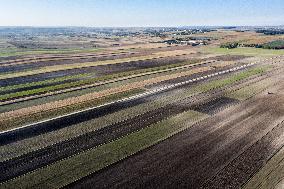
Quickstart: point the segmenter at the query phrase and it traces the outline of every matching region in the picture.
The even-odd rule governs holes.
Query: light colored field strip
[[[193,111],[188,111],[155,124],[136,132],[111,142],[75,155],[59,161],[16,178],[0,184],[0,188],[60,188],[83,177],[99,170],[107,166],[125,158],[142,150],[153,145],[174,135],[190,127],[195,123],[207,117],[206,115]]]
[[[101,65],[117,64],[130,62],[147,60],[156,59],[174,56],[179,56],[185,54],[189,54],[192,52],[188,51],[186,51],[176,50],[178,51],[164,52],[155,53],[152,55],[135,57],[119,59],[100,61],[92,62],[88,62],[71,64],[61,65],[57,65],[39,68],[39,69],[24,71],[26,72],[21,72],[5,74],[0,75],[0,80],[3,79],[14,78],[19,77],[28,76],[46,73],[55,72],[59,71],[75,69],[93,67]]]
[[[68,57],[52,58],[39,58],[41,59],[33,58],[35,59],[29,58],[30,59],[19,61],[21,60],[14,61],[0,62],[0,67],[12,66],[17,65],[26,64],[42,62],[51,61],[71,60],[82,59],[97,58],[109,56],[108,57],[123,55],[137,54],[134,52],[128,53],[120,53],[112,54],[113,53],[106,54],[92,54],[88,55],[88,54],[80,56],[76,55]]]
[[[146,96],[160,92],[167,90],[190,83],[194,82],[219,75],[224,74],[231,72],[232,72],[248,67],[255,65],[257,63],[251,63],[249,64],[248,64],[229,69],[227,70],[204,76],[178,83],[170,85],[142,93],[137,95],[112,102],[96,107],[88,108],[88,109],[75,112],[65,115],[59,116],[54,118],[41,121],[37,123],[26,125],[19,127],[7,130],[1,131],[0,134],[3,133],[12,132],[16,130],[29,127],[33,127],[38,124],[40,123],[47,122],[65,117],[77,114],[94,109],[107,105],[113,104],[118,102],[122,102],[137,99],[142,98]],[[0,115],[0,119],[1,117],[4,121],[7,116],[9,119],[13,116],[8,114],[10,113],[11,114],[15,112],[16,111],[11,111],[13,112],[8,112],[1,114]],[[39,106],[37,108],[40,112],[44,109]],[[35,111],[36,107],[29,110],[31,111]],[[19,114],[16,116],[24,116]],[[69,103],[73,101],[68,101]],[[54,106],[52,106],[53,110]]]
[[[72,97],[67,99],[62,100],[36,106],[20,109],[13,111],[7,112],[0,114],[0,120],[2,121],[13,118],[18,117],[24,116],[36,113],[64,107],[73,104],[81,103],[84,102],[98,98],[104,97],[109,95],[127,91],[133,89],[141,88],[147,85],[151,84],[160,83],[158,82],[169,80],[194,74],[210,70],[213,68],[205,67],[200,67],[202,68],[198,68],[187,71],[174,74],[170,75],[162,76],[156,78],[152,78],[144,81],[131,83],[120,87],[108,89],[106,90],[92,93],[76,97]],[[156,91],[150,91],[146,93],[143,93],[136,97],[136,98],[140,97],[161,91],[162,90],[169,89],[167,88],[163,88],[165,89],[160,89]],[[126,100],[124,101],[129,100],[134,98],[132,97],[128,99],[124,99]]]
[[[273,188],[278,185],[277,184],[283,180],[284,180],[284,147],[282,147],[282,149],[269,160],[259,172],[255,174],[243,188],[244,189],[266,189]]]
[[[103,85],[120,81],[127,80],[138,77],[142,77],[143,76],[156,74],[166,72],[172,71],[185,69],[193,67],[200,65],[207,64],[207,62],[203,62],[199,63],[193,64],[188,65],[175,67],[173,68],[164,69],[156,71],[153,71],[142,73],[119,78],[106,81],[99,82],[91,84],[83,85],[84,86],[74,87],[70,88],[56,91],[49,92],[42,94],[35,95],[29,96],[24,97],[6,101],[0,102],[0,106],[3,105],[20,102],[33,99],[49,96],[54,95],[65,93],[73,91],[85,89]]]

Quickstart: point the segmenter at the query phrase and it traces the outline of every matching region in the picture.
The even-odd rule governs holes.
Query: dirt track
[[[275,141],[280,136],[269,132],[279,129],[283,129],[283,124],[279,125],[284,119],[284,94],[283,96],[284,85],[283,80],[279,79],[278,88],[269,89],[274,91],[275,95],[268,95],[267,91],[248,101],[229,108],[179,134],[167,140],[141,152],[127,159],[102,170],[68,186],[70,188],[84,188],[88,187],[97,188],[203,188],[239,188],[248,178],[252,174],[262,166],[256,160],[263,162],[272,155],[272,151],[265,151],[265,149],[270,147],[271,141]],[[238,163],[238,158],[251,160],[253,161],[243,161]],[[267,136],[272,136],[271,140],[267,140]]]

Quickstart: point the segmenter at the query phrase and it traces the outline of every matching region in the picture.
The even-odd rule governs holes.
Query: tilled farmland
[[[0,173],[0,188],[233,188],[248,187],[255,183],[254,177],[263,167],[284,145],[282,138],[284,114],[283,84],[284,56],[250,56],[231,54],[204,54],[202,48],[185,45],[161,46],[154,47],[145,45],[137,45],[137,47],[107,48],[92,52],[80,52],[72,54],[47,54],[14,56],[3,58],[0,64]]]
[[[280,96],[269,97],[263,95],[258,98],[249,102],[252,108],[248,108],[247,104],[241,104],[228,108],[225,112],[220,112],[213,117],[194,125],[183,133],[176,135],[170,139],[153,147],[140,152],[140,153],[91,175],[76,183],[70,185],[68,188],[81,188],[93,185],[96,188],[123,188],[131,186],[138,188],[169,188],[177,186],[179,187],[206,188],[240,188],[254,172],[258,170],[260,164],[266,160],[268,154],[264,152],[265,148],[260,148],[260,143],[270,136],[270,140],[277,140],[281,136],[273,134],[283,127],[281,123],[283,119],[283,103]],[[272,107],[273,114],[266,111],[268,106]],[[253,116],[259,117],[256,123],[252,122]],[[260,149],[257,151],[252,151],[257,145]],[[269,152],[270,157],[274,152]],[[253,128],[255,124],[259,127]],[[145,172],[152,174],[148,176]],[[224,125],[217,123],[225,123]],[[282,145],[284,144],[282,139]]]

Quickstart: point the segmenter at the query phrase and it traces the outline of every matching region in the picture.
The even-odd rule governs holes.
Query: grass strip
[[[48,103],[55,101],[61,100],[72,97],[79,96],[90,93],[117,87],[124,85],[126,85],[130,83],[137,82],[153,78],[162,76],[167,75],[170,73],[168,72],[158,72],[160,73],[152,74],[148,74],[143,76],[137,77],[132,77],[132,76],[125,80],[119,80],[118,78],[116,82],[104,81],[106,82],[100,82],[105,84],[103,84],[98,86],[96,86],[97,83],[93,84],[92,83],[93,87],[87,87],[83,89],[79,90],[74,90],[73,92],[71,88],[70,91],[66,93],[61,93],[50,96],[44,96],[40,98],[36,98],[31,100],[18,102],[13,104],[8,104],[4,106],[0,106],[0,113],[19,109],[37,105]],[[177,69],[170,72],[172,74],[178,73],[182,70]],[[189,69],[191,68],[186,68]]]
[[[188,111],[160,122],[151,126],[111,142],[78,154],[40,169],[4,183],[0,185],[1,188],[60,188],[81,178],[114,163],[140,151],[188,128],[194,123],[206,117],[205,115],[194,111]]]
[[[140,104],[136,106],[121,110],[117,112],[92,120],[69,127],[65,128],[49,133],[24,140],[4,147],[0,147],[0,151],[3,151],[0,155],[1,160],[9,159],[16,156],[41,148],[51,145],[58,142],[63,141],[82,134],[98,129],[105,127],[111,124],[125,120],[144,113],[150,111],[160,108],[172,103],[175,103],[186,98],[190,98],[191,96],[200,94],[202,92],[209,92],[210,88],[206,87],[206,91],[201,91],[202,87],[194,87],[190,88],[184,88],[176,89],[174,93],[170,91],[164,93],[157,99],[147,102]],[[33,118],[39,120],[46,116],[45,113],[48,114],[48,112],[40,113],[40,118],[38,114],[36,114],[22,118],[12,119],[10,123],[15,123],[21,119],[26,120],[27,118],[31,119]],[[199,85],[206,85],[210,82],[214,82],[215,81],[210,81]],[[196,89],[199,88],[199,90]]]
[[[158,58],[162,58],[172,56],[180,55],[184,54],[184,52],[178,51],[173,51],[169,52],[165,52],[162,54],[156,54],[144,56],[135,57],[118,59],[100,61],[92,62],[76,63],[72,64],[60,65],[56,65],[44,67],[37,69],[24,72],[19,72],[11,74],[4,74],[0,75],[0,79],[6,79],[11,78],[28,76],[40,74],[53,72],[67,70],[84,68],[93,67],[101,65],[118,64],[124,63],[127,62],[131,62],[149,60]]]
[[[234,75],[228,78],[220,80],[217,80],[207,83],[206,84],[195,87],[194,90],[201,92],[206,92],[204,91],[212,90],[218,88],[223,87],[227,85],[232,84],[236,82],[240,81],[254,75],[260,74],[264,73],[267,69],[266,67],[256,67],[258,68],[254,68],[246,70],[240,73]]]
[[[209,91],[215,89],[227,86],[236,82],[247,78],[251,76],[265,72],[266,68],[262,67],[258,68],[253,68],[237,74],[233,75],[228,78],[220,80],[216,80],[193,87],[187,92],[189,93],[183,93],[180,95],[184,98],[190,94],[195,94]],[[48,117],[50,117],[74,111],[80,109],[77,104],[70,106],[66,106],[65,108],[55,109],[51,111],[45,111],[28,116],[28,119],[27,118],[27,116],[22,117],[18,117],[15,119],[10,119],[3,121],[2,120],[2,125],[5,125],[5,127],[1,127],[1,130],[3,130],[14,127],[18,125],[22,125],[27,123],[28,122],[24,120],[28,120],[30,122],[42,119]],[[173,102],[177,100],[177,96],[172,96],[168,102]],[[93,103],[97,101],[92,101],[91,100],[93,106],[97,105],[99,104],[93,104]],[[166,104],[165,102],[161,102],[162,104]]]
[[[199,67],[201,68],[191,69],[187,71],[186,71],[154,78],[138,82],[130,83],[126,85],[120,86],[116,88],[112,88],[105,90],[97,92],[94,92],[79,96],[73,97],[66,99],[36,106],[33,106],[8,112],[2,113],[0,115],[2,121],[18,117],[29,116],[32,114],[34,114],[45,111],[48,111],[61,108],[75,104],[83,103],[88,101],[104,97],[105,96],[109,96],[110,94],[114,94],[128,91],[132,89],[144,88],[145,86],[150,85],[157,83],[159,83],[163,81],[175,79],[181,77],[192,75],[197,73],[201,73],[208,70],[213,69],[209,67]]]
[[[75,104],[63,107],[63,108],[56,109],[49,111],[45,112],[41,112],[30,116],[17,118],[18,119],[9,119],[6,121],[0,121],[1,125],[0,130],[3,130],[12,128],[21,125],[23,125],[47,118],[55,117],[63,114],[72,112],[85,109],[89,107],[92,107],[104,104],[110,102],[114,101],[141,93],[145,91],[146,90],[140,89],[134,89],[127,91],[113,94],[98,99],[87,101],[83,103]]]
[[[13,85],[2,87],[0,87],[0,91],[6,91],[20,89],[30,87],[38,86],[47,84],[51,84],[57,82],[65,81],[70,79],[74,79],[86,77],[90,75],[91,74],[76,74],[78,75],[65,76],[51,79],[35,82],[25,83],[21,84]]]
[[[96,82],[101,82],[119,78],[140,74],[154,74],[156,74],[152,72],[158,72],[167,71],[167,69],[169,69],[190,64],[196,63],[199,61],[196,60],[192,61],[186,61],[182,63],[168,65],[151,68],[144,69],[125,72],[123,72],[115,74],[107,75],[100,77],[87,79],[73,82],[50,86],[40,88],[29,90],[12,93],[1,95],[0,96],[0,101],[5,101],[11,99],[29,96],[37,94],[41,94],[54,91],[85,85],[92,84]],[[23,84],[22,86],[32,86],[36,84],[34,83],[38,83],[43,84],[48,83],[48,79],[47,81],[44,81],[27,84]],[[16,86],[11,86],[11,88],[15,87]],[[58,79],[54,79],[54,83],[56,80]],[[141,77],[140,75],[138,76]],[[58,80],[60,79],[59,77]]]
[[[235,91],[227,94],[226,96],[230,98],[236,99],[242,101],[247,99],[263,91],[271,85],[271,80],[268,78],[263,81],[259,82],[256,83],[245,87]]]

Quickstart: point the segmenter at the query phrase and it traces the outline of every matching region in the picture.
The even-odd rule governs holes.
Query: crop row
[[[162,76],[142,81],[138,82],[130,83],[126,85],[115,88],[111,88],[106,90],[91,93],[80,96],[73,97],[66,99],[49,103],[47,104],[43,104],[26,108],[16,110],[11,112],[7,112],[0,114],[2,121],[13,118],[17,117],[26,116],[40,112],[47,111],[51,110],[52,109],[62,108],[66,106],[68,106],[72,104],[76,104],[88,101],[90,101],[90,99],[95,99],[99,98],[113,94],[127,91],[133,89],[142,88],[146,86],[147,85],[158,83],[162,81],[164,81],[195,74],[210,70],[212,68],[204,67],[200,67],[202,68],[198,68],[178,73],[169,75]]]
[[[50,187],[50,188],[61,187],[73,182],[81,178],[129,156],[175,134],[191,126],[195,122],[205,117],[201,114],[196,112],[189,111],[168,119],[162,121],[149,127],[128,135],[124,137],[103,145],[86,151],[62,160],[24,175],[4,184],[5,187],[13,187],[17,184],[26,188],[32,187],[34,183],[39,186],[44,183],[44,185]],[[249,70],[245,73],[241,73],[230,78],[229,82],[235,82],[255,74],[261,73],[256,69],[254,70]],[[210,90],[207,86],[202,90]],[[229,84],[226,79],[224,83]],[[35,175],[40,175],[39,177],[35,177]]]
[[[124,63],[127,62],[133,62],[138,61],[155,59],[168,57],[173,56],[179,56],[184,54],[184,52],[176,51],[167,54],[166,52],[158,54],[154,54],[152,55],[135,57],[118,59],[101,61],[94,62],[74,63],[75,64],[58,65],[50,66],[24,72],[19,72],[11,74],[4,74],[0,75],[0,79],[6,79],[11,78],[28,76],[40,74],[65,70],[70,70],[75,69],[92,67],[101,65],[118,64]]]
[[[192,107],[192,105],[196,103],[193,107],[200,103],[200,100],[195,102],[190,99],[179,102],[183,106],[175,105],[169,105],[164,108],[160,108],[154,111],[147,112],[147,113],[125,121],[116,124],[110,125],[104,128],[97,131],[91,132],[85,135],[80,136],[68,141],[53,146],[24,156],[26,160],[27,158],[34,162],[37,161],[36,165],[30,165],[29,165],[22,161],[22,157],[9,161],[7,165],[7,168],[3,169],[3,175],[0,179],[10,178],[34,169],[39,165],[45,165],[49,162],[53,162],[64,157],[72,155],[74,150],[76,152],[82,151],[87,149],[110,141],[130,133],[141,129],[146,127],[151,124],[184,111],[186,111]],[[211,103],[207,104],[207,103],[199,105],[201,109],[205,109],[213,114],[226,107],[231,104],[232,100],[228,98],[217,98],[217,99],[208,101]],[[22,173],[19,172],[10,166],[16,164],[22,167]],[[68,152],[64,150],[68,144],[70,149]],[[201,99],[212,98],[208,96],[209,97],[201,97]],[[47,155],[51,153],[57,154],[53,156]],[[117,109],[118,107],[113,106],[112,109]],[[67,124],[73,118],[68,119]],[[50,158],[44,158],[40,156],[46,156]],[[67,122],[62,122],[63,126]],[[128,105],[122,105],[128,107]],[[112,133],[110,137],[109,133]],[[151,119],[149,120],[149,116]],[[51,127],[54,125],[50,125]],[[45,126],[49,127],[48,125]]]
[[[64,89],[80,86],[87,85],[97,82],[101,82],[109,80],[117,79],[118,77],[118,80],[124,80],[124,77],[131,76],[133,76],[129,78],[138,77],[140,77],[147,74],[154,74],[157,72],[168,72],[170,68],[175,68],[189,64],[192,64],[198,61],[186,61],[182,63],[181,63],[162,66],[151,68],[143,69],[132,71],[117,73],[118,74],[105,75],[100,77],[87,79],[73,82],[56,85],[45,87],[30,90],[22,91],[14,93],[2,95],[0,95],[0,101],[5,101],[11,99],[22,97],[49,92]],[[19,85],[4,87],[1,89],[13,89],[21,87],[29,87],[37,85],[41,85],[60,81],[65,80],[68,78],[76,78],[84,75],[80,74],[76,76],[67,76],[62,78],[58,78],[50,80],[43,81],[23,84]]]
[[[256,173],[253,176],[243,187],[244,189],[259,188],[257,189],[277,188],[281,189],[283,187],[284,177],[284,147],[282,146],[276,153],[275,155],[271,157],[261,169]]]
[[[92,87],[88,87],[84,86],[79,90],[70,91],[67,93],[60,93],[55,95],[42,97],[41,98],[37,98],[27,101],[21,101],[16,103],[10,104],[8,104],[0,106],[0,111],[1,113],[5,112],[19,109],[42,104],[49,103],[53,101],[63,100],[64,99],[72,97],[79,96],[98,91],[105,90],[112,88],[118,87],[129,84],[129,83],[138,82],[149,79],[157,77],[164,76],[170,74],[167,72],[156,72],[158,73],[146,75],[138,77],[135,77],[124,80],[119,80],[119,79],[115,82],[102,82],[105,84]],[[178,73],[181,71],[179,70],[169,72],[172,74]]]
[[[55,61],[69,60],[84,59],[97,58],[104,57],[108,57],[106,56],[112,57],[120,55],[125,55],[128,53],[126,52],[118,52],[114,53],[115,52],[111,53],[95,54],[74,54],[67,56],[49,56],[39,57],[27,58],[23,58],[19,59],[11,60],[0,62],[0,66],[7,66],[25,64],[30,64],[42,62]]]
[[[142,92],[145,90],[139,89],[134,89],[127,91],[113,94],[92,100],[86,101],[81,103],[68,105],[69,106],[65,106],[62,108],[52,109],[49,111],[44,112],[40,112],[36,114],[31,115],[27,117],[22,117],[15,119],[7,119],[5,122],[4,120],[0,121],[1,124],[3,124],[0,129],[3,130],[17,126],[26,124],[34,122],[40,120],[53,117],[72,112],[88,108],[89,107],[97,106],[105,103],[117,100],[137,94]]]
[[[0,87],[0,92],[4,92],[12,90],[16,90],[20,89],[33,87],[38,86],[60,82],[72,79],[78,79],[87,77],[91,74],[78,74],[76,75],[64,76],[62,77],[54,78],[41,81],[36,82],[32,82],[20,84],[7,86],[4,87]]]
[[[24,188],[29,188],[36,186],[40,188],[44,187],[53,188],[61,187],[66,185],[106,166],[125,158],[130,155],[136,153],[141,150],[169,137],[189,127],[195,122],[205,117],[201,114],[196,112],[189,111],[168,119],[144,129],[114,141],[71,157],[55,163],[22,176],[5,183],[0,186],[6,188]]]
[[[174,94],[170,91],[157,96],[157,98],[130,108],[124,109],[108,115],[84,122],[84,124],[79,124],[68,127],[52,132],[52,134],[48,133],[23,141],[9,145],[2,149],[3,151],[3,158],[7,158],[29,152],[31,150],[35,150],[54,143],[74,137],[74,135],[80,135],[93,130],[96,129],[102,128],[112,123],[118,122],[125,119],[129,119],[137,115],[142,114],[148,111],[154,110],[158,108],[166,106],[168,104],[174,103],[178,101],[203,92],[209,91],[210,89],[214,89],[217,85],[211,85],[213,87],[203,87],[195,86],[197,87],[184,88],[176,89]],[[219,85],[219,87],[224,86],[224,88],[227,88],[229,84],[226,79],[222,79],[223,83],[226,83],[226,85]],[[207,86],[207,83],[203,83],[202,86]],[[216,81],[210,81],[210,83],[214,83]],[[229,77],[236,77],[234,75]],[[232,82],[231,84],[234,84],[233,79]]]
[[[232,93],[227,94],[227,97],[236,99],[241,100],[245,100],[249,98],[262,91],[263,91],[270,86],[271,86],[271,82],[272,82],[270,78],[267,78],[260,83],[256,83],[245,87],[235,91]]]
[[[239,74],[235,76],[232,78],[227,79],[223,80],[214,81],[207,83],[203,85],[198,86],[191,89],[193,91],[205,92],[209,90],[216,89],[214,88],[222,87],[228,84],[230,84],[237,81],[258,73],[262,72],[264,71],[260,68],[258,68],[256,69],[250,70]],[[42,113],[44,112],[42,111],[41,111]],[[4,121],[4,120],[5,119],[1,120]],[[11,117],[10,115],[9,117]]]
[[[18,56],[27,55],[33,55],[50,54],[68,54],[79,53],[92,52],[96,52],[101,50],[103,49],[99,49],[96,48],[92,49],[71,49],[53,50],[48,50],[44,49],[40,50],[41,49],[33,50],[27,50],[19,51],[19,49],[9,49],[5,51],[0,53],[0,57]]]

